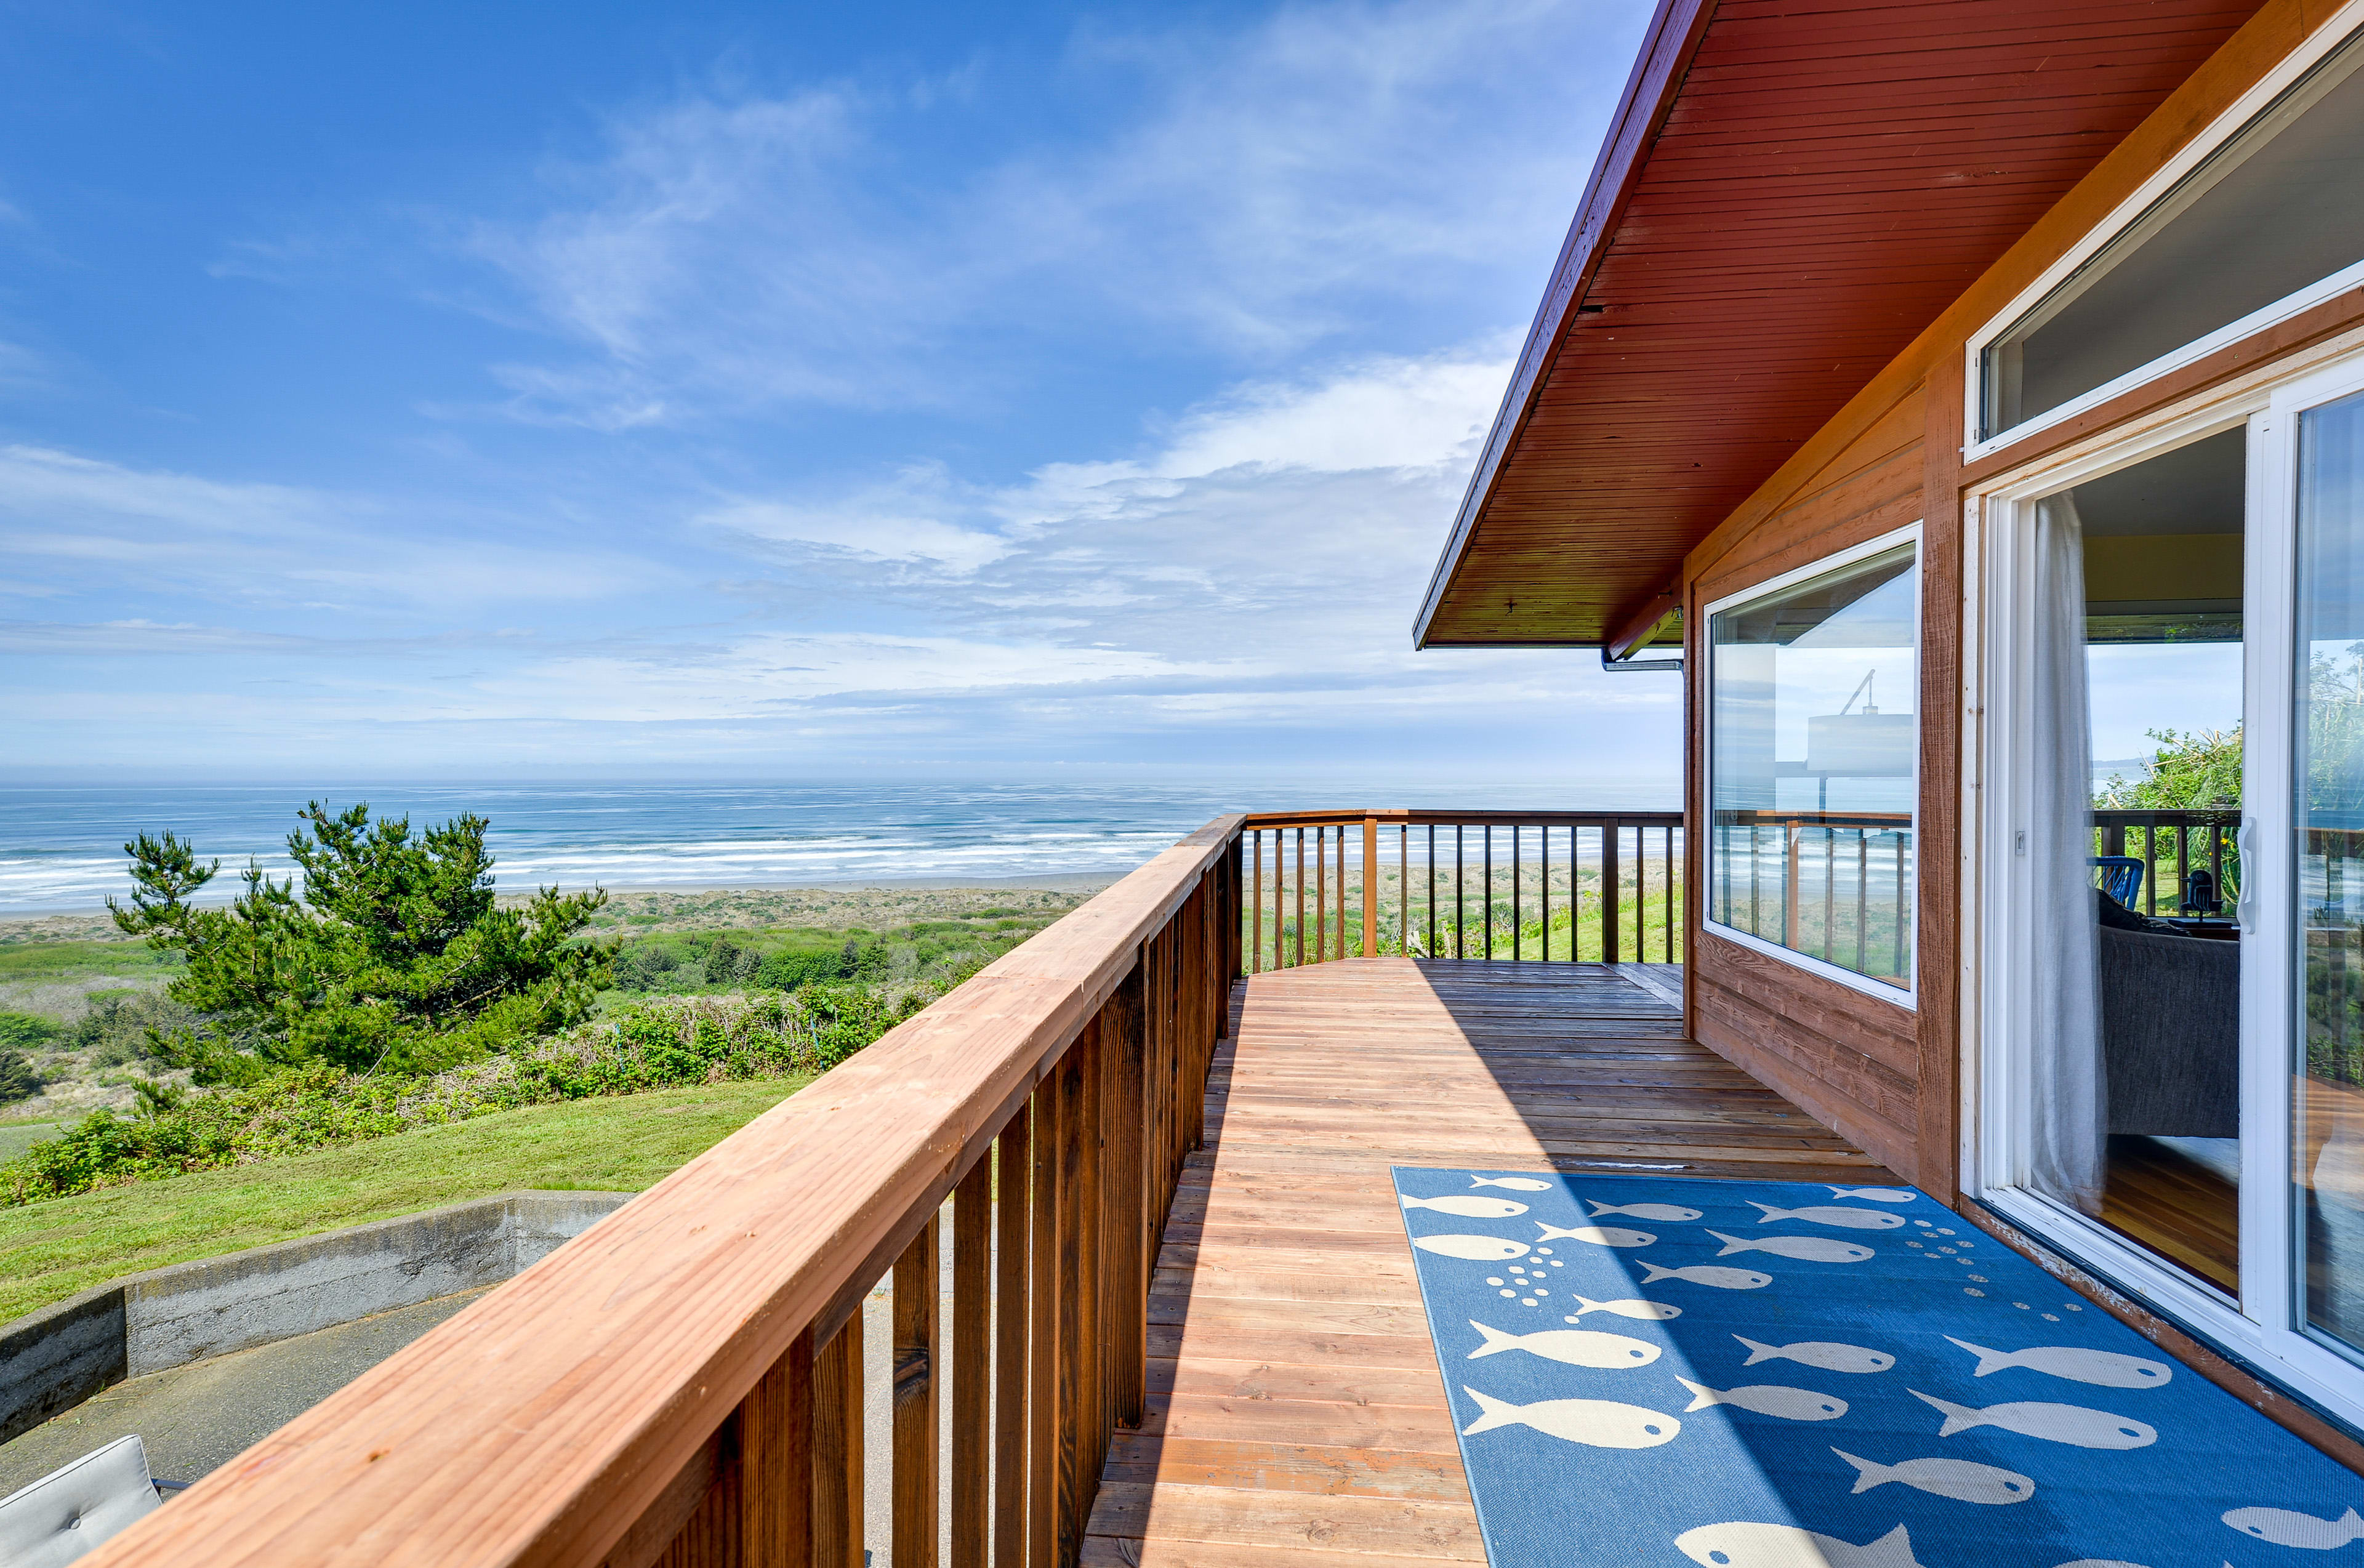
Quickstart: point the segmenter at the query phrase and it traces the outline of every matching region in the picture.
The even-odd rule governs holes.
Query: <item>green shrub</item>
[[[854,1054],[923,1004],[916,991],[897,1002],[860,986],[811,986],[792,995],[663,997],[631,1006],[556,1037],[522,1044],[492,1058],[419,1078],[351,1073],[326,1061],[275,1069],[255,1083],[176,1097],[169,1089],[151,1086],[136,1118],[102,1110],[0,1167],[0,1204],[19,1204],[138,1180],[274,1157],[535,1104],[825,1069]]]
[[[162,991],[118,991],[92,995],[88,1010],[72,1030],[68,1041],[75,1049],[91,1051],[93,1066],[104,1068],[165,1061],[165,1040],[196,1034],[205,1025],[199,1015]]]
[[[13,1048],[20,1051],[45,1048],[63,1031],[61,1026],[46,1018],[19,1012],[0,1010],[0,1049]]]
[[[407,817],[373,821],[365,803],[334,816],[316,801],[297,815],[309,827],[286,838],[302,878],[275,883],[251,862],[242,893],[224,909],[189,902],[219,871],[173,834],[140,834],[126,847],[135,887],[128,908],[107,901],[117,927],[187,961],[170,994],[221,1028],[165,1036],[167,1058],[208,1084],[259,1081],[275,1067],[323,1061],[343,1067],[423,1072],[462,1063],[582,1020],[609,979],[610,948],[576,940],[607,898],[602,889],[567,895],[546,886],[523,908],[496,906],[485,818],[468,814],[414,834]]]
[[[779,952],[763,960],[756,974],[757,983],[768,989],[793,991],[808,985],[831,983],[848,977],[849,973],[841,953],[835,951]]]
[[[0,1105],[31,1097],[44,1088],[44,1081],[22,1051],[12,1047],[0,1046]]]

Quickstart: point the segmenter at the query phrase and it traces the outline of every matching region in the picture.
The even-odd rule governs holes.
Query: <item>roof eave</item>
[[[1544,295],[1415,620],[1414,648],[1502,645],[1433,637],[1434,622],[1500,477],[1500,470],[1540,393],[1549,363],[1598,266],[1605,236],[1612,234],[1651,144],[1669,111],[1714,8],[1715,0],[1659,0]],[[1545,640],[1522,646],[1567,646]]]

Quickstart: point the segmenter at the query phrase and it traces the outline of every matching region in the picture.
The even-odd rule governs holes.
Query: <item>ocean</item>
[[[415,828],[472,811],[487,817],[498,885],[509,892],[543,884],[622,888],[788,886],[881,881],[983,880],[1121,873],[1223,811],[1241,809],[1420,805],[1664,808],[1657,798],[1602,799],[1599,791],[1517,790],[1329,788],[1308,784],[1251,788],[1223,783],[1165,789],[1131,784],[385,784],[316,791],[334,809],[365,799],[376,815],[408,816]],[[309,793],[301,785],[0,786],[0,917],[94,910],[129,889],[122,845],[139,831],[174,830],[223,869],[207,895],[229,896],[250,856],[276,876],[293,871],[284,842]]]

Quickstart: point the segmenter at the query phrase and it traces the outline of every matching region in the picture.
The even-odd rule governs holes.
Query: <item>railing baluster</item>
[[[1409,853],[1410,850],[1409,827],[1408,823],[1399,825],[1399,950],[1402,956],[1410,957],[1411,906],[1409,873]]]
[[[1057,1078],[1060,1135],[1056,1256],[1057,1286],[1062,1297],[1055,1343],[1057,1432],[1056,1481],[1056,1563],[1075,1563],[1082,1537],[1080,1523],[1086,1506],[1082,1425],[1087,1409],[1086,1363],[1093,1347],[1088,1336],[1087,1272],[1093,1262],[1087,1250],[1087,1177],[1086,1143],[1091,1129],[1086,1106],[1087,1082],[1085,1062],[1094,1029],[1089,1025],[1061,1062]]]
[[[1894,959],[1891,973],[1900,979],[1904,975],[1907,914],[1905,878],[1906,840],[1902,829],[1890,834],[1896,874]]]
[[[1545,824],[1539,827],[1541,849],[1540,890],[1539,894],[1542,962],[1550,962],[1550,873],[1549,870],[1550,826]]]
[[[1252,972],[1262,972],[1261,939],[1262,935],[1263,888],[1262,861],[1263,833],[1260,828],[1253,834],[1253,870],[1250,881],[1254,895],[1252,901],[1250,947]]]
[[[981,1157],[955,1189],[953,1204],[953,1289],[951,1340],[952,1407],[950,1529],[947,1556],[951,1568],[985,1568],[987,1559],[991,1474],[990,1371],[992,1364],[992,1223],[994,1169],[989,1156]]]
[[[1436,825],[1431,822],[1427,827],[1426,907],[1427,926],[1426,956],[1432,959],[1440,957],[1437,940],[1436,851]]]
[[[1461,824],[1455,824],[1455,854],[1454,862],[1455,880],[1455,959],[1463,960],[1466,928],[1464,849],[1464,829]]]
[[[2190,911],[2185,906],[2185,891],[2189,884],[2189,826],[2180,826],[2175,829],[2177,873],[2175,895],[2177,915],[2189,915]]]
[[[1327,960],[1328,921],[1328,883],[1329,868],[1326,825],[1317,825],[1315,830],[1315,877],[1314,904],[1315,907],[1314,962],[1318,963]]]
[[[895,1568],[937,1568],[940,1501],[938,1482],[939,1434],[934,1372],[941,1283],[938,1218],[931,1214],[896,1263],[893,1275],[892,1466],[891,1476],[892,1560]]]
[[[1521,895],[1521,828],[1516,823],[1511,825],[1511,896],[1512,922],[1512,962],[1520,962],[1522,956],[1522,934]]]
[[[1026,1560],[1028,1425],[1028,1327],[1033,1300],[1030,1287],[1031,1160],[1031,1102],[1021,1103],[996,1143],[998,1258],[997,1262],[994,1562],[1001,1568],[1021,1568]],[[842,1568],[858,1568],[858,1559]]]
[[[858,1305],[815,1359],[812,1480],[812,1559],[817,1568],[862,1568],[864,1558],[864,1480],[863,1314]]]
[[[1296,887],[1295,963],[1301,966],[1304,962],[1305,935],[1305,861],[1304,828],[1300,826],[1296,830]]]
[[[1601,879],[1602,886],[1602,962],[1612,964],[1620,961],[1620,919],[1622,898],[1622,873],[1620,865],[1619,823],[1612,817],[1604,822],[1601,829],[1603,854]]]
[[[1494,912],[1491,849],[1491,823],[1487,823],[1482,828],[1482,873],[1483,877],[1482,915],[1484,929],[1483,956],[1489,962],[1493,956],[1494,922],[1492,917]]]
[[[738,1507],[736,1554],[716,1563],[783,1564],[808,1562],[812,1556],[813,1356],[810,1333],[799,1333],[786,1352],[742,1399],[737,1413],[738,1438],[734,1491]]]
[[[1335,895],[1338,929],[1337,940],[1337,956],[1342,960],[1348,956],[1348,940],[1353,929],[1349,918],[1348,880],[1349,826],[1342,823],[1338,829],[1335,853],[1337,862],[1337,885]]]
[[[1106,1338],[1116,1350],[1112,1405],[1115,1424],[1131,1429],[1140,1427],[1145,1406],[1147,1291],[1156,1245],[1146,1193],[1147,1178],[1144,971],[1139,963],[1101,1009],[1102,1046],[1111,1053],[1113,1090],[1109,1168],[1113,1183],[1111,1276],[1119,1284]]]
[[[1855,971],[1860,974],[1866,968],[1866,949],[1868,939],[1868,829],[1858,827],[1857,830],[1858,841],[1858,893],[1856,923],[1857,934]]]
[[[1665,878],[1663,919],[1664,923],[1664,961],[1669,963],[1676,962],[1675,930],[1676,879],[1674,851],[1675,826],[1669,823],[1663,827],[1665,860]]]
[[[1033,1096],[1032,1150],[1031,1333],[1029,1350],[1029,1414],[1028,1562],[1044,1568],[1058,1562],[1062,1407],[1059,1374],[1060,1339],[1066,1318],[1060,1219],[1064,1207],[1061,1149],[1065,1137],[1062,1083],[1067,1068],[1065,1060],[1052,1065]]]

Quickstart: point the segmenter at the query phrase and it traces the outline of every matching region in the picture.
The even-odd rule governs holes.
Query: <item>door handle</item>
[[[2254,817],[2244,816],[2236,831],[2236,850],[2241,873],[2236,906],[2236,922],[2244,936],[2255,933],[2256,902],[2252,859]]]

